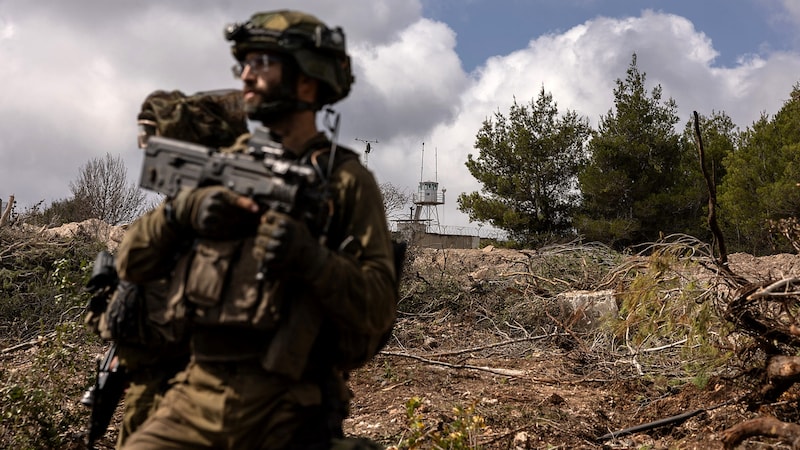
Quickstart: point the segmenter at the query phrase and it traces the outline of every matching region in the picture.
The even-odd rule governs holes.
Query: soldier
[[[353,151],[338,146],[316,129],[316,114],[321,108],[347,97],[353,80],[342,29],[330,28],[313,16],[293,11],[255,13],[247,22],[229,26],[225,31],[235,57],[234,74],[243,81],[244,102],[249,118],[267,126],[240,140],[240,148],[258,149],[271,140],[281,142],[286,160],[315,168],[330,195],[318,205],[307,205],[315,213],[296,218],[258,204],[221,186],[186,189],[131,225],[117,253],[117,268],[121,278],[137,284],[168,277],[171,281],[163,322],[180,321],[188,323],[192,362],[176,378],[152,416],[126,441],[125,449],[185,448],[270,449],[330,448],[342,444],[342,426],[351,395],[345,383],[347,371],[365,363],[381,347],[395,319],[397,296],[397,272],[378,185]]]
[[[168,280],[163,279],[140,284],[122,281],[107,304],[99,304],[97,310],[91,307],[86,319],[87,325],[103,339],[115,343],[116,362],[124,380],[124,406],[116,447],[121,449],[127,439],[147,418],[156,408],[172,377],[185,367],[189,359],[189,348],[179,323],[164,323],[161,319],[169,286]],[[145,148],[148,137],[155,135],[177,139],[216,148],[224,148],[234,143],[239,135],[248,131],[241,90],[228,89],[200,92],[190,95],[177,91],[155,90],[145,98],[137,119],[140,130],[138,141],[140,148]],[[94,392],[90,398],[95,395],[110,396],[115,393]],[[110,415],[115,411],[111,408],[103,413]],[[90,430],[90,435],[104,431]],[[151,313],[158,321],[150,320]]]

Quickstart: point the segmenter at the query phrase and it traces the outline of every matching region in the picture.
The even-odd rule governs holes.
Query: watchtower
[[[440,224],[438,206],[445,204],[445,197],[446,189],[442,189],[439,193],[439,184],[436,179],[438,176],[438,166],[435,172],[435,177],[433,181],[423,181],[424,151],[424,142],[422,146],[423,163],[421,166],[421,176],[418,191],[413,197],[413,202],[415,206],[414,218],[413,221],[417,223],[425,222],[428,226],[435,225],[437,228]]]

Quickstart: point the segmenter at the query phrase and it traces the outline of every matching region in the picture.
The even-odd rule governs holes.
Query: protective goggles
[[[235,77],[240,79],[246,67],[249,67],[251,72],[263,72],[267,71],[270,65],[281,60],[279,57],[265,53],[250,57],[233,65],[231,69],[234,76]]]

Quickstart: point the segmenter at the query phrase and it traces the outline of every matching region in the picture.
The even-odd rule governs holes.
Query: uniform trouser
[[[317,383],[292,380],[264,371],[257,362],[239,363],[203,363],[191,362],[187,369],[176,376],[175,383],[167,392],[154,413],[127,441],[123,449],[128,450],[159,449],[247,449],[328,448],[333,437],[327,417],[323,410],[321,388]]]
[[[156,409],[161,399],[168,388],[170,380],[180,371],[186,367],[189,356],[180,352],[150,364],[143,364],[137,360],[137,354],[130,347],[119,347],[118,351],[121,355],[123,366],[127,367],[127,373],[128,385],[125,391],[123,402],[124,408],[117,441],[116,448],[121,449],[131,434],[137,430]]]
[[[164,389],[165,380],[161,378],[154,378],[150,379],[142,378],[144,379],[131,381],[125,391],[123,415],[116,448],[122,448],[128,437],[135,431],[145,422],[151,412],[155,411]]]

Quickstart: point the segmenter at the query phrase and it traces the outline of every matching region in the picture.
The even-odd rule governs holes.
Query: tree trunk
[[[14,195],[10,195],[8,204],[7,204],[5,209],[0,217],[0,227],[1,227],[7,224],[14,204]],[[0,205],[3,203],[0,201]]]

